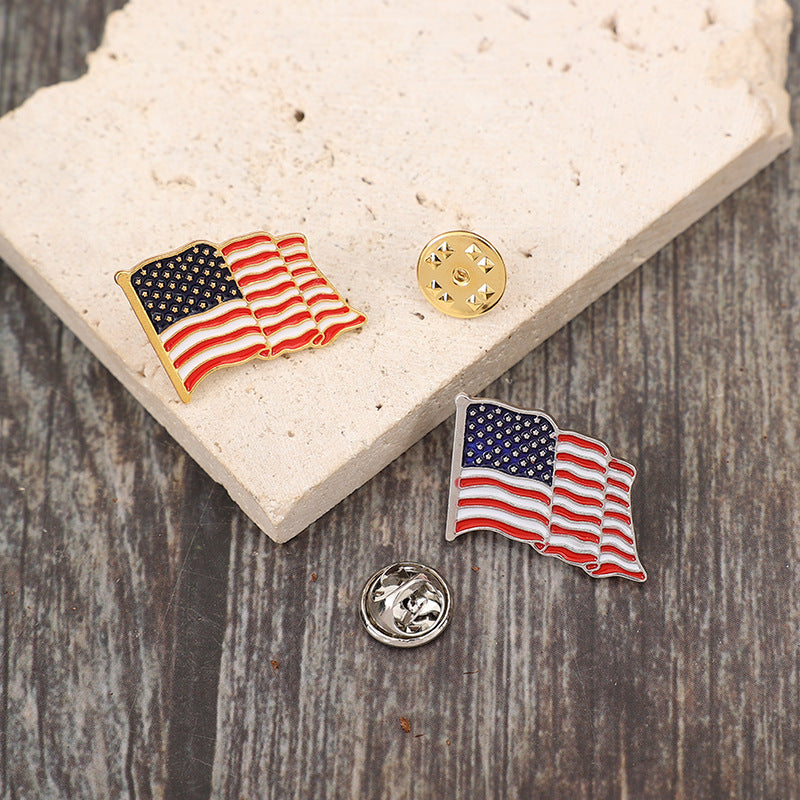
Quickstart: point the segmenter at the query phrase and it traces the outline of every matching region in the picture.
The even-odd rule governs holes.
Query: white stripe
[[[612,511],[624,514],[630,518],[630,509],[620,503],[615,501],[607,496],[606,500],[605,509],[607,511]]]
[[[267,278],[263,278],[248,285],[243,291],[246,295],[262,290],[274,289],[276,287],[288,282],[291,288],[287,288],[284,292],[284,294],[290,291],[295,294],[298,294],[293,281],[288,273],[282,272],[274,276]],[[275,303],[275,297],[264,298]]]
[[[629,492],[636,476],[636,470],[629,464],[627,465],[634,471],[634,475],[628,475],[628,473],[610,466],[609,465],[608,472],[609,476],[618,480],[625,484],[625,487]]]
[[[313,304],[320,309],[324,307],[323,304],[326,303],[336,302],[324,297],[325,294],[335,293],[330,286],[326,284],[325,286],[318,286],[308,290],[302,290],[304,297],[309,304]],[[347,308],[347,307],[340,299],[333,307],[341,306]]]
[[[206,349],[199,353],[182,366],[177,371],[182,380],[185,380],[195,369],[203,364],[220,356],[243,350],[252,345],[258,344],[264,345],[264,336],[260,334],[251,334],[227,343]]]
[[[291,279],[290,273],[282,264],[280,259],[277,257],[267,262],[256,264],[246,267],[235,273],[235,279],[237,282],[252,275],[257,274],[281,267],[282,271],[275,277],[268,279],[273,281],[277,278],[287,279]],[[262,281],[252,284],[246,288],[252,292],[252,285],[262,285]]]
[[[171,350],[168,352],[173,362],[177,360],[181,355],[197,344],[214,337],[227,334],[245,328],[258,328],[258,326],[253,318],[248,316],[244,316],[230,321],[222,325],[213,328],[200,330],[188,335]]]
[[[308,257],[305,239],[303,243],[287,245],[285,246],[278,245],[278,248],[284,257],[298,254],[299,253],[303,253]],[[289,238],[295,238],[294,236]]]
[[[571,472],[578,477],[598,482],[603,484],[605,479],[604,473],[600,471],[584,468],[571,462],[559,462],[557,450],[555,462],[555,469],[563,469]],[[569,480],[567,477],[562,480]]]
[[[630,502],[630,494],[616,487],[607,488],[605,498],[606,502],[621,506],[627,508],[625,504]]]
[[[601,532],[600,526],[592,523],[582,522],[577,522],[569,519],[563,516],[557,511],[553,511],[551,515],[551,524],[556,524],[560,527],[569,530],[573,530],[579,533],[592,533],[596,535],[600,538]]]
[[[269,253],[277,257],[280,257],[277,248],[273,242],[264,241],[253,245],[245,249],[240,249],[229,255],[225,256],[229,263],[233,265],[241,261],[249,258],[253,256],[265,253]]]
[[[547,546],[561,547],[576,553],[590,554],[594,555],[599,552],[599,545],[556,533],[551,533],[547,542]]]
[[[282,328],[267,337],[270,344],[273,347],[288,340],[296,338],[311,330],[317,330],[313,320],[308,320],[304,320],[295,325]]]
[[[325,332],[326,330],[334,325],[339,325],[343,323],[354,321],[358,318],[358,314],[351,310],[350,312],[342,315],[329,316],[321,320],[317,323],[321,331]]]
[[[570,511],[578,514],[595,516],[598,520],[602,520],[602,513],[603,509],[578,503],[564,496],[553,494],[553,505],[558,505],[563,507]]]
[[[327,284],[327,279],[321,274],[314,264],[308,262],[305,266],[294,262],[288,265],[292,273],[293,277],[299,285],[306,286],[310,283],[316,281],[321,278]],[[305,268],[309,266],[314,267],[314,271],[310,272]],[[302,275],[296,274],[301,270],[305,270]]]
[[[323,311],[332,310],[340,310],[345,313],[352,310],[342,302],[333,300],[325,300],[309,305],[313,305],[313,311],[316,315]]]
[[[634,572],[639,571],[643,571],[638,559],[634,562],[626,560],[612,553],[605,552],[601,552],[598,559],[600,564],[606,564],[611,563],[623,567],[629,571]]]
[[[520,496],[496,486],[474,486],[461,488],[459,492],[459,499],[491,499],[510,504],[514,507],[534,511],[548,518],[550,513],[549,507],[545,502],[533,498]]]
[[[616,535],[609,532],[604,532],[601,541],[601,545],[610,544],[636,557],[635,547],[620,535]]]
[[[558,440],[556,450],[557,453],[568,453],[584,459],[590,460],[596,463],[605,470],[608,465],[609,456],[606,454],[601,454],[594,450],[582,447],[569,442]]]
[[[263,328],[278,324],[287,319],[301,313],[305,314],[304,320],[314,322],[304,305],[294,304],[280,313],[260,317],[259,322]]]
[[[294,288],[290,288],[278,295],[252,300],[250,304],[254,312],[263,309],[270,309],[276,307],[290,299],[297,298],[302,302],[302,299]]]
[[[511,476],[503,472],[494,469],[482,467],[466,467],[461,470],[460,476],[462,479],[467,478],[489,478],[501,481],[509,485],[521,488],[540,491],[548,496],[552,496],[552,488],[547,484],[532,478],[517,476]]]
[[[195,314],[180,320],[163,331],[159,336],[162,342],[165,344],[178,333],[189,327],[199,323],[205,323],[238,308],[249,308],[245,300],[237,298],[221,303],[214,307],[203,312]]]
[[[604,503],[607,499],[603,490],[586,487],[576,483],[568,478],[560,477],[556,477],[553,482],[553,488],[563,488],[575,494],[594,499]]]
[[[619,531],[627,535],[632,539],[634,538],[634,532],[631,526],[629,526],[616,519],[608,519],[603,518],[603,527],[615,531],[613,530]]]

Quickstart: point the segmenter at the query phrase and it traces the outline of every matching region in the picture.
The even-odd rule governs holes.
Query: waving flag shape
[[[636,473],[631,464],[612,457],[605,443],[572,431],[561,431],[553,420],[543,412],[518,409],[493,400],[473,399],[462,394],[457,397],[456,425],[446,535],[449,541],[466,532],[488,529],[531,544],[540,554],[556,557],[585,570],[594,577],[621,577],[640,582],[647,578],[637,553],[631,510],[630,491]]]
[[[262,230],[218,245],[207,241],[197,241],[137,265],[133,270],[118,272],[114,279],[121,286],[181,399],[188,403],[195,387],[209,373],[221,367],[247,362],[253,358],[270,359],[287,352],[326,345],[342,332],[359,327],[366,322],[366,316],[350,308],[312,261],[302,233],[275,238]]]

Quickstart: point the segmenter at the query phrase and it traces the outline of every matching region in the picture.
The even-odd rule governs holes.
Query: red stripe
[[[300,283],[298,280],[298,286],[302,291],[306,291],[312,288],[320,286],[328,286],[327,281],[323,278],[315,278],[304,283]],[[292,273],[293,277],[298,277],[293,273]]]
[[[308,253],[302,252],[284,256],[282,256],[284,260],[287,264],[289,264],[299,260],[306,260],[309,258]],[[282,247],[285,245],[281,244],[280,246]]]
[[[554,496],[563,496],[583,506],[591,506],[599,508],[603,507],[603,502],[598,499],[579,495],[563,487],[559,486],[554,488],[553,492]]]
[[[538,512],[528,509],[523,509],[513,505],[497,500],[486,498],[460,498],[458,501],[458,507],[487,507],[494,508],[512,513],[513,515],[537,520],[546,525],[548,521],[547,517]]]
[[[317,316],[324,318],[324,316],[329,316],[333,314],[338,314],[351,311],[352,309],[342,302],[338,296],[334,294],[317,295],[309,300],[309,307],[312,307],[323,301],[336,301],[341,303],[340,307],[316,312]]]
[[[618,536],[632,545],[634,544],[634,539],[630,536],[623,532],[613,528],[606,527],[602,528],[602,534],[612,534]]]
[[[320,344],[326,344],[332,341],[337,336],[344,331],[362,325],[367,320],[363,315],[359,315],[354,321],[341,323],[326,329],[323,334],[323,338]]]
[[[570,521],[584,523],[600,525],[601,523],[601,518],[593,516],[575,513],[561,506],[554,505],[552,509],[553,516],[557,514]]]
[[[304,308],[297,313],[278,323],[268,326],[263,326],[263,331],[268,337],[281,330],[289,328],[299,324],[305,321],[313,321]]]
[[[335,309],[328,309],[314,314],[316,321],[321,322],[332,317],[342,316],[352,311],[353,310],[346,306]]]
[[[319,332],[315,329],[305,333],[300,336],[293,339],[286,340],[275,346],[270,349],[270,356],[276,356],[284,352],[302,349],[312,343]]]
[[[527,497],[539,500],[550,506],[550,498],[542,492],[534,489],[527,489],[507,484],[500,480],[493,478],[469,477],[459,479],[458,484],[459,487],[482,486],[486,485],[499,487],[513,494],[523,497]]]
[[[290,237],[279,241],[278,240],[277,244],[279,248],[284,248],[295,245],[299,244],[303,245],[306,243],[302,237]]]
[[[282,266],[278,267],[272,268],[264,272],[250,275],[242,277],[237,280],[239,287],[243,289],[251,284],[274,278],[282,274],[288,279],[290,280],[289,272]]]
[[[630,508],[630,503],[623,498],[613,494],[607,494],[606,499],[619,504],[626,508]]]
[[[317,270],[315,266],[310,265],[308,266],[295,268],[292,272],[293,276],[298,277],[307,274],[316,274]]]
[[[629,561],[636,562],[637,560],[635,556],[631,554],[621,550],[613,545],[609,544],[605,544],[601,546],[601,553],[605,552],[614,554],[624,559]]]
[[[263,308],[256,311],[255,316],[259,321],[275,316],[274,308],[268,307],[267,308]],[[313,317],[303,305],[298,311],[298,313],[302,313],[304,318],[313,322]],[[277,323],[278,327],[284,323]]]
[[[548,545],[539,551],[539,552],[545,555],[558,556],[572,564],[587,564],[596,560],[596,555],[591,554],[574,552],[562,546]]]
[[[254,334],[262,335],[261,331],[256,325],[252,325],[221,335],[202,340],[188,349],[174,360],[174,365],[176,369],[180,368],[195,356],[212,347],[236,341],[244,336]],[[262,343],[261,347],[266,346]]]
[[[612,519],[616,519],[628,525],[632,524],[631,523],[631,518],[623,513],[609,510],[605,510],[604,517]]]
[[[243,307],[239,308],[235,308],[217,317],[198,322],[188,326],[177,332],[171,337],[164,342],[164,347],[167,352],[171,350],[188,336],[203,329],[217,327],[237,318],[245,316],[251,316],[250,308]]]
[[[288,290],[296,289],[294,282],[290,280],[268,289],[259,290],[261,294],[261,299],[266,298],[279,296]]]
[[[564,452],[560,452],[556,455],[558,460],[573,463],[584,468],[593,470],[605,473],[605,468],[593,461],[586,459]]]
[[[262,234],[257,234],[250,237],[232,242],[225,246],[222,250],[223,254],[227,256],[229,254],[242,249],[246,249],[256,244],[266,242],[272,242],[273,240],[269,236]]]
[[[602,483],[600,482],[578,476],[565,469],[557,469],[554,474],[554,477],[559,478],[567,479],[581,486],[588,488],[593,488],[601,491],[604,488]]]
[[[588,449],[593,450],[605,456],[608,452],[606,448],[598,442],[583,437],[573,433],[565,433],[563,432],[558,435],[558,442],[566,442]]]
[[[619,489],[623,490],[627,493],[629,491],[630,487],[621,481],[617,479],[613,478],[609,476],[607,479],[607,483],[612,486]]]
[[[258,318],[262,318],[265,316],[270,316],[282,313],[294,305],[299,305],[307,310],[305,304],[299,295],[296,295],[275,305],[259,308],[255,315]],[[250,299],[262,299],[254,296]],[[311,316],[309,312],[309,317]]]
[[[260,264],[269,260],[276,258],[280,261],[280,256],[277,250],[272,250],[256,254],[243,258],[238,261],[230,261],[233,272],[236,272],[247,267]]]
[[[616,576],[629,578],[638,581],[644,581],[646,577],[643,571],[629,571],[615,564],[604,564],[591,573],[595,577]]]
[[[456,522],[456,532],[459,533],[472,530],[492,530],[512,537],[513,538],[528,541],[544,542],[543,536],[539,533],[527,531],[505,523],[483,518],[472,518]]]
[[[551,533],[566,535],[584,541],[599,544],[601,538],[597,534],[585,531],[576,531],[565,528],[552,522],[551,521],[550,528]]]
[[[616,459],[612,459],[609,463],[610,468],[623,472],[627,474],[633,478],[635,475],[635,470],[629,465]]]
[[[244,362],[257,355],[264,349],[264,345],[254,345],[244,350],[220,356],[202,364],[195,369],[187,378],[184,382],[187,391],[191,392],[198,382],[210,372],[215,369],[222,366],[235,364]]]

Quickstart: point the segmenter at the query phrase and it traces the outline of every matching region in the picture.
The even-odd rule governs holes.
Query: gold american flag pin
[[[188,403],[197,384],[214,370],[258,359],[268,359],[310,347],[323,347],[348,330],[365,325],[366,316],[350,307],[312,261],[305,236],[297,233],[275,237],[261,230],[220,244],[199,240],[145,261],[130,270],[116,273],[115,282],[122,288],[180,398]]]

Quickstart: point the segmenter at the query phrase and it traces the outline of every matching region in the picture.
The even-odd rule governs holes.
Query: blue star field
[[[141,266],[132,276],[132,284],[155,330],[158,335],[175,322],[206,310],[230,299],[242,299],[242,293],[234,280],[224,259],[211,242],[194,244],[177,253],[159,257]]]
[[[470,404],[466,410],[462,467],[478,467],[495,469],[512,476],[531,478],[552,486],[557,430],[549,419],[538,414],[517,412],[491,403],[480,402]]]

